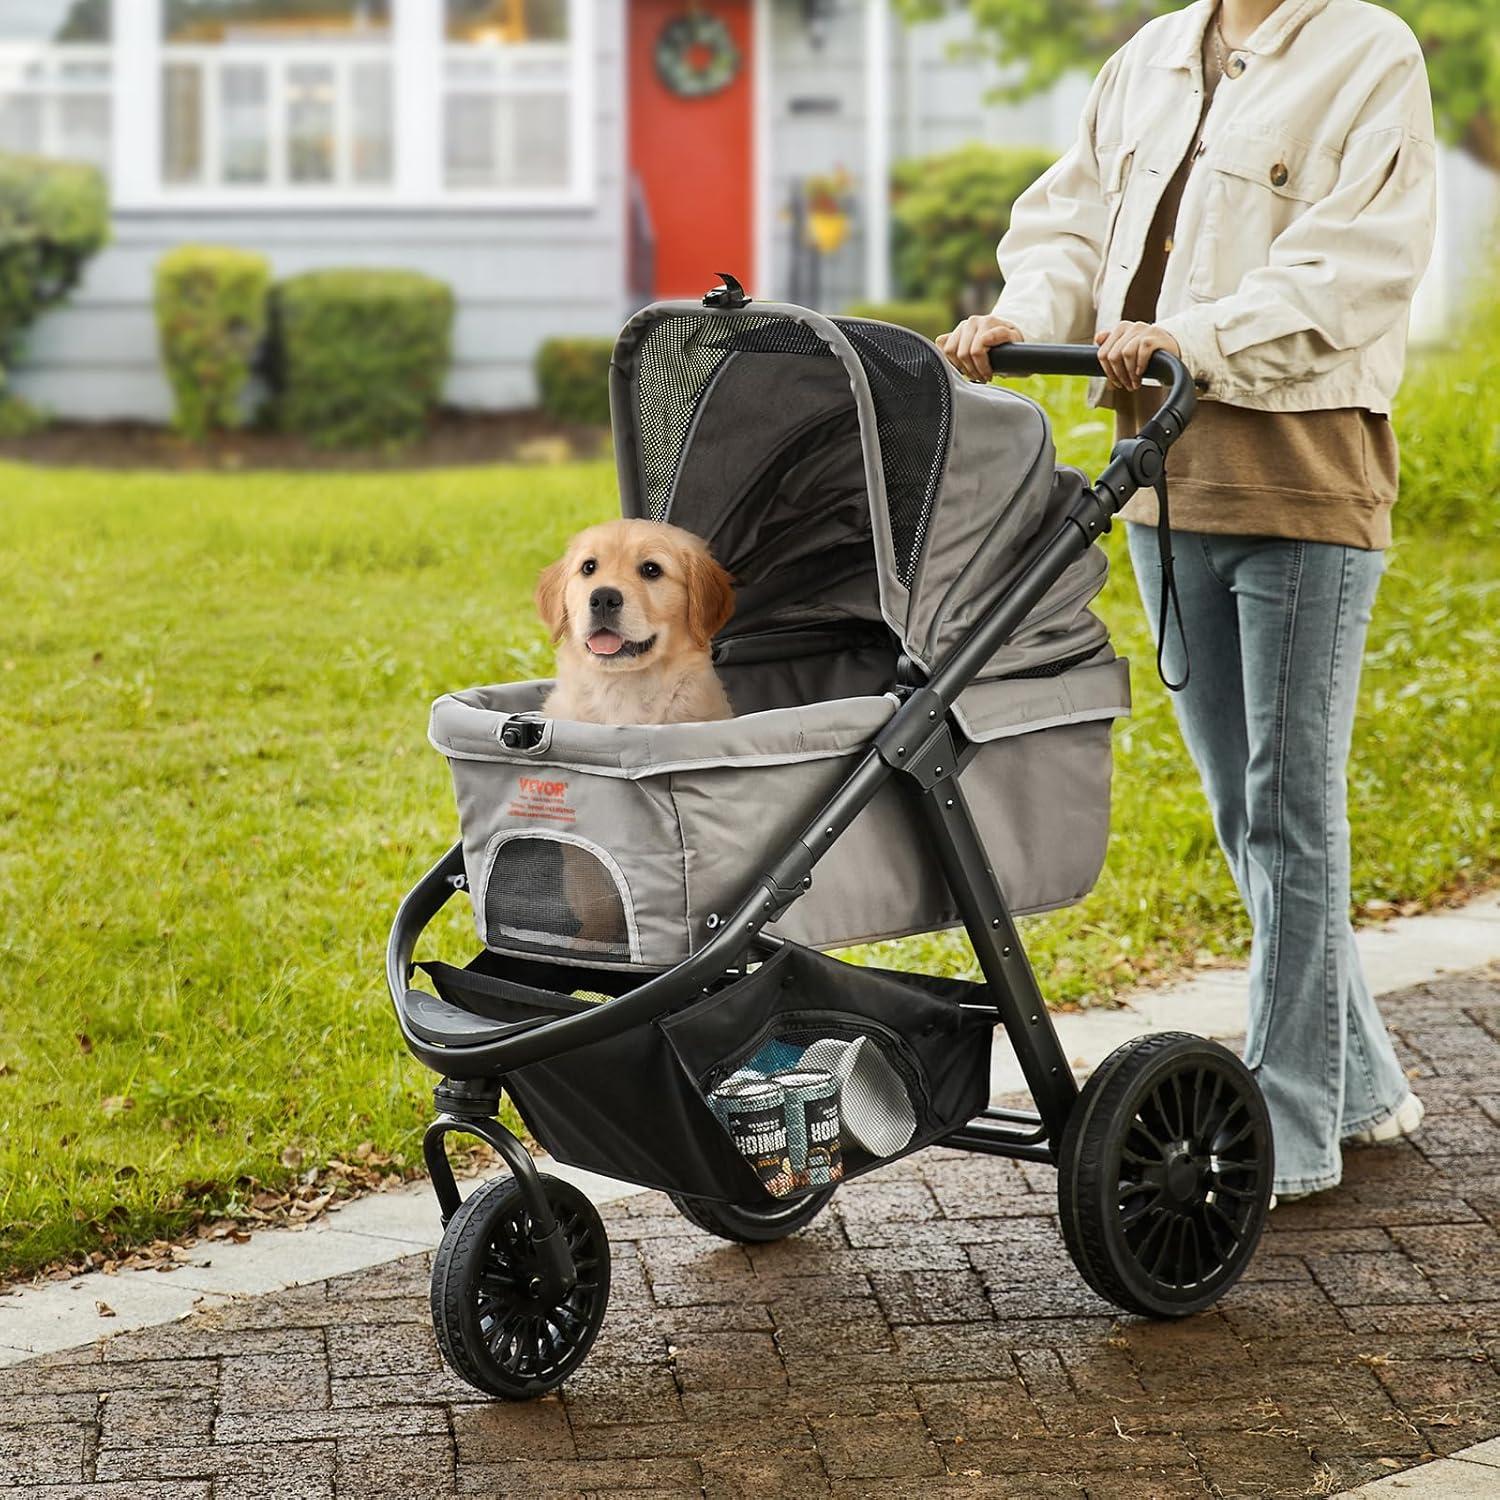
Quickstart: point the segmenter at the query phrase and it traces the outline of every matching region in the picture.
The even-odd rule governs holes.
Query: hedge
[[[947,153],[898,163],[893,172],[893,248],[896,279],[900,297],[942,300],[952,318],[991,307],[1002,286],[995,254],[998,242],[1008,228],[1013,202],[1055,160],[1051,152],[1037,148],[1004,148],[972,143]]]
[[[416,272],[380,269],[333,269],[308,272],[279,283],[272,295],[272,334],[268,371],[275,394],[274,412],[278,425],[323,447],[370,447],[398,445],[419,435],[440,398],[450,361],[454,298],[446,284]]]
[[[614,341],[606,338],[552,338],[541,344],[536,357],[535,370],[541,407],[547,414],[560,421],[607,425],[610,420],[608,376]]]
[[[0,153],[0,385],[4,379],[3,361],[13,353],[25,328],[47,307],[62,299],[74,287],[87,260],[107,241],[109,225],[107,192],[101,175],[92,167]]]
[[[174,395],[176,425],[189,439],[202,440],[209,431],[241,425],[243,394],[266,329],[270,266],[263,256],[226,247],[184,245],[163,256],[156,266],[155,307],[161,356]]]
[[[939,299],[852,304],[845,310],[849,316],[874,319],[906,328],[934,341],[940,336],[953,328],[955,320],[947,304]]]

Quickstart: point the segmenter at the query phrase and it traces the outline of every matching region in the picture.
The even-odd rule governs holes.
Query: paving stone
[[[995,1316],[994,1308],[985,1294],[983,1282],[976,1272],[966,1269],[959,1271],[915,1271],[873,1274],[870,1280],[884,1318],[890,1324],[958,1323],[990,1320]]]
[[[218,1407],[221,1412],[246,1412],[260,1410],[282,1410],[330,1407],[331,1398],[327,1359],[321,1355],[311,1358],[295,1356],[242,1354],[223,1357],[221,1363],[218,1390]]]
[[[685,1412],[674,1373],[665,1361],[656,1366],[593,1364],[587,1360],[563,1388],[568,1415],[574,1426],[671,1421],[680,1420]]]
[[[207,1391],[193,1391],[128,1389],[105,1393],[100,1408],[100,1447],[105,1448],[136,1448],[163,1442],[177,1444],[211,1441],[217,1399]]]
[[[707,1454],[701,1459],[705,1500],[765,1500],[776,1497],[822,1493],[828,1488],[828,1477],[816,1450],[779,1455]]]
[[[946,1472],[941,1454],[920,1415],[913,1414],[813,1419],[811,1425],[825,1469],[832,1478],[911,1478],[922,1474],[940,1475]]]
[[[86,1465],[95,1445],[96,1429],[91,1421],[40,1422],[0,1429],[0,1485],[11,1485],[79,1482],[87,1478]]]
[[[695,1230],[655,1192],[607,1204],[614,1272],[613,1305],[591,1355],[558,1395],[530,1403],[491,1402],[441,1366],[429,1321],[426,1253],[0,1369],[0,1500],[29,1495],[106,1500],[380,1500],[448,1495],[838,1496],[1133,1499],[1326,1494],[1420,1465],[1500,1432],[1500,1092],[1470,1058],[1500,1052],[1500,971],[1465,983],[1466,1007],[1493,1024],[1483,1029],[1438,986],[1391,1002],[1422,1070],[1431,1126],[1414,1141],[1349,1154],[1342,1188],[1278,1210],[1252,1272],[1211,1311],[1169,1323],[1125,1316],[1086,1289],[1060,1239],[1051,1169],[937,1150],[850,1183],[808,1231],[786,1242],[741,1248]]]
[[[785,1387],[787,1379],[774,1337],[764,1333],[686,1334],[674,1347],[673,1360],[677,1379],[683,1390],[723,1390]]]

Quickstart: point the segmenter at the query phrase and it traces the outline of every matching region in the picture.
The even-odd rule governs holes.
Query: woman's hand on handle
[[[936,339],[937,346],[956,368],[969,379],[988,384],[992,377],[989,361],[989,349],[1006,344],[1024,342],[1024,335],[1012,324],[992,314],[967,317],[954,330]]]
[[[1099,347],[1099,359],[1109,383],[1117,389],[1135,390],[1140,388],[1149,362],[1154,353],[1162,351],[1180,359],[1181,351],[1175,337],[1157,325],[1138,322],[1125,321],[1095,335],[1094,341]]]

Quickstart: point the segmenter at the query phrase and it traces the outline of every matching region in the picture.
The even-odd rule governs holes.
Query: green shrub
[[[454,299],[444,282],[405,270],[332,269],[308,272],[281,283],[273,290],[270,376],[276,393],[275,413],[279,426],[324,447],[371,447],[401,444],[418,436],[439,399],[450,361]]]
[[[101,175],[92,167],[0,153],[0,379],[3,383],[3,362],[16,347],[24,329],[47,307],[63,298],[75,285],[85,263],[107,240],[109,225],[107,193]]]
[[[947,303],[940,299],[851,304],[846,310],[849,316],[874,319],[906,328],[932,340],[951,330],[955,321]]]
[[[23,438],[45,430],[49,423],[48,415],[23,399],[0,392],[0,440]]]
[[[241,425],[241,400],[266,328],[270,269],[265,257],[227,247],[184,245],[163,256],[156,266],[155,307],[161,356],[174,396],[177,428],[193,440],[200,441],[212,430]]]
[[[608,374],[613,348],[613,340],[598,338],[552,338],[543,343],[537,353],[535,367],[540,403],[543,410],[557,420],[582,423],[608,424],[610,420]]]
[[[893,172],[893,216],[894,264],[900,297],[943,300],[951,317],[990,308],[1002,285],[995,256],[996,246],[1009,225],[1013,202],[1054,160],[1053,154],[1041,148],[1002,148],[973,143],[947,153],[898,163]]]

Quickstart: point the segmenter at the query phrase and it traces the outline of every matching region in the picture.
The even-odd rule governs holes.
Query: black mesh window
[[[668,315],[652,327],[638,345],[635,356],[636,420],[644,514],[656,520],[666,519],[681,457],[700,407],[724,361],[732,355],[794,354],[833,359],[833,352],[808,326],[783,316],[739,316],[728,322],[712,313]],[[951,421],[950,387],[941,355],[916,334],[892,326],[835,319],[861,361],[873,397],[898,578],[909,587],[915,576],[947,452]],[[753,421],[754,412],[739,414]]]
[[[496,850],[484,891],[485,937],[488,945],[526,953],[630,961],[634,958],[624,893],[614,871],[599,855],[580,845],[544,837],[522,836],[506,840]]]
[[[857,351],[870,386],[880,438],[883,471],[898,578],[909,588],[914,579],[946,458],[951,424],[951,394],[947,373],[940,355],[924,340],[909,331],[886,325],[835,320]]]

